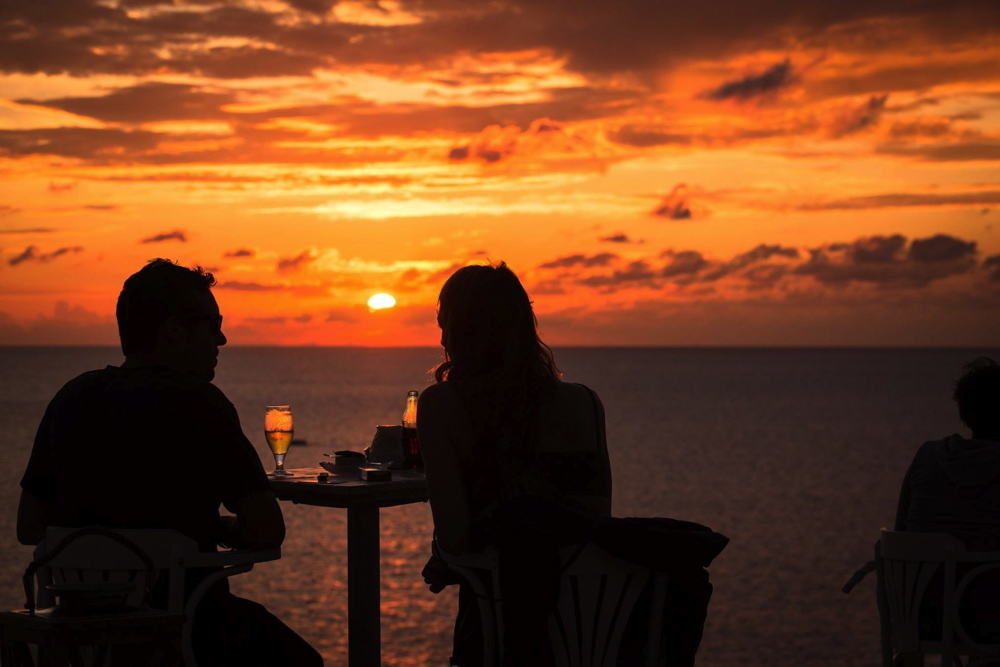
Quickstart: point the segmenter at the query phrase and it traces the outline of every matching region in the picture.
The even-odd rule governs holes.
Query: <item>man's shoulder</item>
[[[95,388],[105,385],[108,381],[108,373],[110,366],[103,369],[97,369],[85,372],[73,378],[64,384],[56,394],[53,401],[63,400],[79,394],[86,395],[92,393]]]
[[[85,372],[66,383],[55,396],[53,402],[88,400],[113,399],[117,397],[128,397],[144,399],[151,404],[162,407],[180,402],[188,402],[213,409],[231,409],[232,404],[220,389],[210,382],[196,379],[161,368],[126,368],[113,366]]]

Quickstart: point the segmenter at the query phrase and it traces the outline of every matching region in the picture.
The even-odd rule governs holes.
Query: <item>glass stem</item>
[[[284,472],[284,464],[285,454],[274,454],[276,469],[277,472]]]

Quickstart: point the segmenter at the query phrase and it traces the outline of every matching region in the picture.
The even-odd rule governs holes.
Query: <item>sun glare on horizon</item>
[[[396,305],[396,299],[391,295],[387,293],[378,293],[371,296],[368,300],[367,304],[370,310],[379,310],[391,308]]]

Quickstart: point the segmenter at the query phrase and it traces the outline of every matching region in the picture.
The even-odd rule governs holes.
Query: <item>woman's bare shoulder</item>
[[[570,402],[590,405],[595,399],[599,400],[596,393],[586,385],[579,383],[559,381],[556,385],[556,394],[560,400]]]
[[[440,382],[428,386],[424,388],[420,395],[420,400],[434,401],[437,402],[450,399],[454,392],[448,387],[446,382]]]
[[[460,406],[458,398],[453,389],[445,382],[440,382],[426,387],[421,393],[419,400],[420,411],[428,410],[450,412],[457,410]]]

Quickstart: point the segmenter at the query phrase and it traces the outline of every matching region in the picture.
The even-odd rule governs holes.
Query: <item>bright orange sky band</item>
[[[435,297],[447,275],[465,264],[504,260],[517,272],[534,300],[544,338],[553,345],[1000,345],[1000,3],[989,2],[809,1],[679,3],[655,1],[259,0],[13,0],[0,9],[0,344],[115,344],[114,302],[123,279],[153,256],[211,269],[231,344],[435,345]],[[367,300],[380,291],[396,297],[396,307],[370,311]]]

